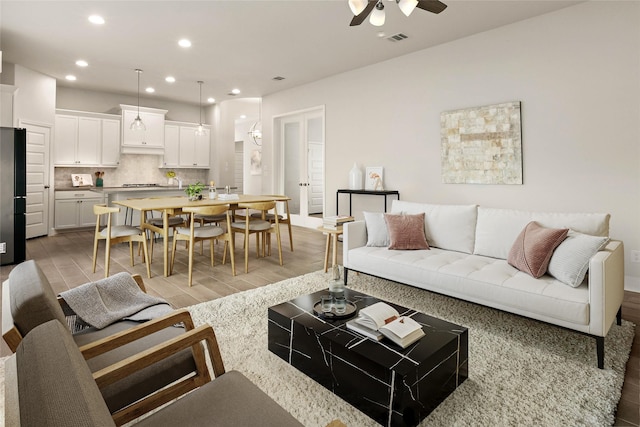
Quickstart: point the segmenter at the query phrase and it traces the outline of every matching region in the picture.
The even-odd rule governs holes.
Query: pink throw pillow
[[[412,215],[398,215],[385,213],[384,216],[388,231],[390,243],[388,249],[403,250],[409,250],[430,249],[426,240],[425,233],[424,213]]]
[[[534,222],[529,222],[516,239],[508,255],[507,261],[511,265],[519,270],[529,274],[534,278],[538,278],[545,274],[550,260],[554,250],[567,237],[568,229],[557,229],[545,228]]]

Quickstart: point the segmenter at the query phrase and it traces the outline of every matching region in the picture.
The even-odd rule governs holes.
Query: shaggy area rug
[[[578,425],[599,426],[612,425],[624,378],[624,373],[634,334],[634,324],[624,321],[622,326],[613,325],[605,341],[605,370],[596,368],[595,339],[553,326],[369,276],[352,274],[349,278],[349,288],[403,305],[469,328],[469,378],[422,422],[420,426],[504,426],[527,425],[545,426]],[[377,425],[373,420],[267,350],[267,307],[328,287],[329,274],[316,272],[188,308],[197,324],[208,323],[214,327],[227,371],[234,369],[243,373],[306,426],[324,426],[336,417],[351,427]]]

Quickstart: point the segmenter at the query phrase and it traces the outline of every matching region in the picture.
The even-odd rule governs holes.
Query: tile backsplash
[[[208,170],[204,169],[193,169],[159,168],[159,156],[152,155],[130,154],[120,154],[120,165],[116,168],[78,167],[55,167],[55,188],[63,188],[72,186],[71,179],[71,174],[89,174],[93,177],[94,187],[96,182],[95,172],[100,170],[105,172],[103,178],[103,183],[105,187],[117,187],[123,184],[152,184],[167,185],[167,179],[164,174],[169,170],[174,170],[177,176],[182,178],[184,185],[199,181],[205,183],[207,182]]]

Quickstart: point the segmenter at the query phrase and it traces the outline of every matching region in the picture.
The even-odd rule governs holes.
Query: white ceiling
[[[154,86],[156,94],[142,96],[198,104],[198,79],[203,81],[203,100],[212,95],[218,102],[233,97],[227,94],[235,86],[243,92],[237,97],[258,97],[316,80],[546,13],[578,3],[574,1],[532,0],[472,1],[444,0],[449,7],[439,15],[416,9],[410,17],[405,17],[392,1],[384,1],[387,19],[384,27],[374,27],[367,21],[356,27],[349,27],[352,16],[346,0],[232,1],[59,1],[1,0],[0,5],[0,42],[4,61],[15,63],[56,78],[58,85],[133,95],[137,92],[135,68],[142,68],[141,87]],[[409,37],[402,42],[392,42],[377,36],[381,30],[388,36],[401,32]],[[95,27],[86,20],[90,14],[101,14],[107,23]],[[193,43],[190,49],[179,48],[177,41],[181,38],[189,38]],[[79,58],[88,61],[90,66],[81,69],[74,64]],[[168,75],[175,76],[177,82],[169,85],[163,79]],[[67,74],[77,75],[77,81],[71,83],[64,80]],[[286,77],[281,81],[273,81],[274,76]]]

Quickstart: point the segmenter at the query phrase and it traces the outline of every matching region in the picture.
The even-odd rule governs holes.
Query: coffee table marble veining
[[[381,424],[391,426],[416,425],[452,393],[468,377],[468,329],[389,302],[402,315],[411,317],[423,326],[426,336],[404,350],[386,339],[379,342],[367,338],[346,328],[347,319],[337,320],[324,320],[314,314],[313,306],[326,291],[320,291],[268,308],[268,344],[269,350]],[[346,288],[345,296],[360,309],[380,301],[376,298]]]

